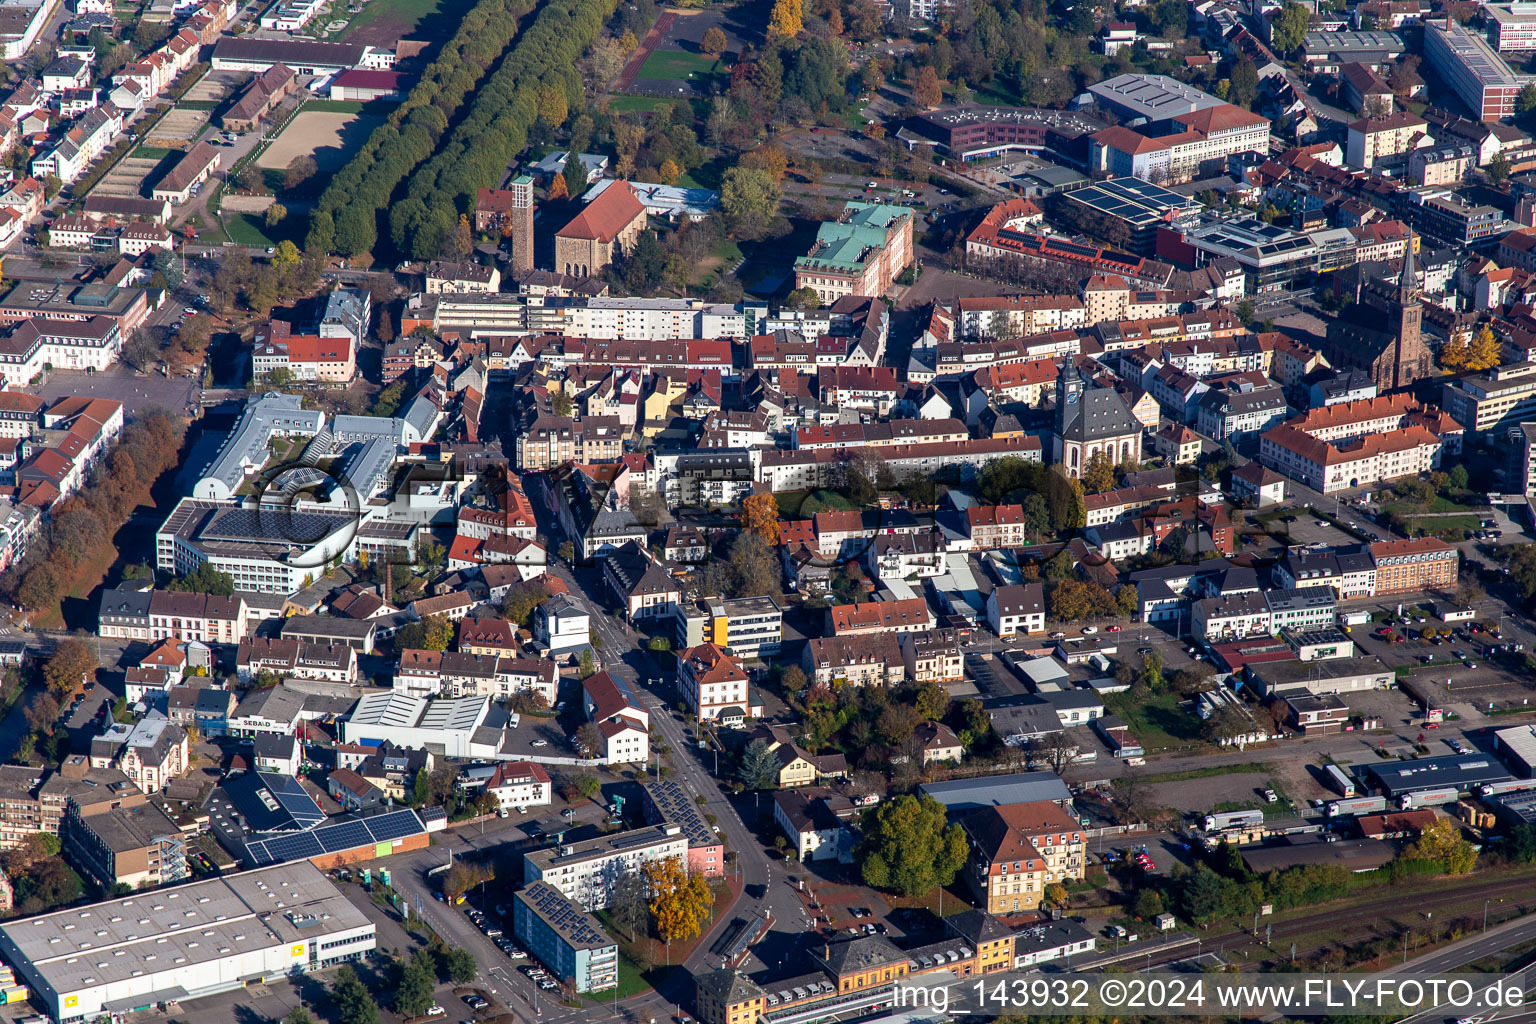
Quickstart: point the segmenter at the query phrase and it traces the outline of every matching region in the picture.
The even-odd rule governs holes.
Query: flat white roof
[[[133,895],[11,922],[0,927],[0,949],[15,967],[28,960],[39,975],[60,994],[186,968],[335,933],[354,931],[369,925],[369,920],[311,862],[300,861]]]

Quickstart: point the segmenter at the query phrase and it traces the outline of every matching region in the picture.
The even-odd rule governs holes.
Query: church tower
[[[1066,356],[1059,371],[1055,393],[1055,425],[1057,435],[1063,434],[1066,426],[1077,413],[1084,386],[1083,382],[1072,363],[1072,356]]]
[[[1390,312],[1396,341],[1392,371],[1392,387],[1399,388],[1406,387],[1430,373],[1430,353],[1422,338],[1422,323],[1423,311],[1421,290],[1418,283],[1415,253],[1416,236],[1410,231],[1407,242],[1398,284]]]

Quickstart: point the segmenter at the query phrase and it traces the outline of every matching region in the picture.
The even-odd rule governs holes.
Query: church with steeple
[[[1052,440],[1052,461],[1061,465],[1069,477],[1080,478],[1090,459],[1101,451],[1115,464],[1140,461],[1143,428],[1120,393],[1112,388],[1095,386],[1085,381],[1073,363],[1071,357],[1067,357],[1060,368],[1055,391],[1055,419]]]
[[[1340,371],[1358,367],[1371,377],[1380,393],[1407,388],[1431,372],[1431,354],[1422,337],[1423,307],[1415,256],[1416,236],[1410,235],[1400,270],[1395,274],[1384,274],[1382,263],[1367,263],[1341,269],[1335,275],[1335,288],[1347,304],[1328,327],[1324,353],[1331,365]]]

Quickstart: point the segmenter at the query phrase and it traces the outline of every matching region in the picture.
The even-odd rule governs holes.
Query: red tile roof
[[[557,237],[585,239],[610,243],[638,218],[644,217],[645,209],[628,183],[621,180],[605,190],[571,221],[557,233]]]

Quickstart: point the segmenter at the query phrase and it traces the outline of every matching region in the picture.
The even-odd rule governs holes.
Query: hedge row
[[[312,213],[307,247],[324,251],[336,249],[352,255],[371,250],[376,242],[378,212],[387,206],[396,188],[424,161],[431,157],[451,120],[494,63],[510,46],[523,20],[536,6],[536,0],[482,0],[466,14],[457,32],[428,67],[406,99],[372,135],[354,157],[332,177]]]
[[[582,103],[582,82],[574,64],[594,41],[613,12],[616,0],[549,0],[500,65],[477,92],[467,114],[444,143],[439,152],[417,170],[408,183],[405,195],[390,211],[391,238],[399,251],[419,260],[437,256],[461,214],[468,211],[478,189],[498,186],[509,164],[525,146],[527,133],[537,117],[535,96],[541,84],[563,89],[573,110]]]

